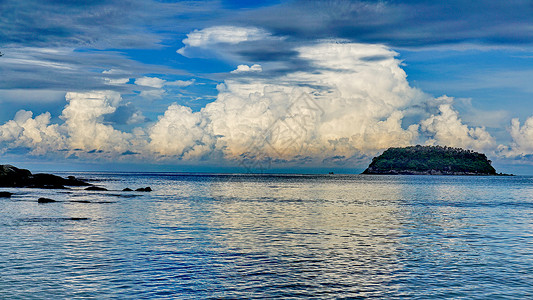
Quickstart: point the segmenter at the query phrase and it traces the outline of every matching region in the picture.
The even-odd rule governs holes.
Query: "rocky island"
[[[465,149],[437,146],[422,146],[418,145],[401,148],[389,148],[379,156],[374,158],[366,170],[361,174],[387,174],[394,175],[398,174],[413,175],[506,175],[504,174],[498,174],[484,154]]]

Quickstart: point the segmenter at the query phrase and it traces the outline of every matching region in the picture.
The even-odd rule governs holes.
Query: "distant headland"
[[[401,148],[390,148],[385,151],[379,156],[374,158],[366,170],[361,174],[385,174],[394,175],[398,174],[411,175],[509,175],[507,174],[497,173],[491,163],[484,154],[465,149],[439,146],[422,146],[418,145]]]

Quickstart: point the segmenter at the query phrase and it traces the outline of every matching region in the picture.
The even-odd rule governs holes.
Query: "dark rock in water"
[[[149,187],[144,187],[146,188],[140,188],[136,189],[136,191],[141,192],[150,192],[153,190]]]
[[[126,188],[121,191],[123,191],[128,192],[133,191],[133,190],[129,188]]]
[[[14,193],[6,192],[0,192],[0,198],[11,198],[11,197],[13,194]]]
[[[40,188],[48,188],[65,189],[64,184],[66,180],[63,178],[55,175],[49,174],[34,174],[33,177],[31,186],[33,187]]]
[[[57,201],[52,199],[41,197],[43,198],[39,198],[38,201],[38,203],[48,203],[57,202]]]
[[[84,190],[93,191],[109,191],[105,188],[95,186],[91,186],[87,188]]]
[[[5,187],[21,187],[25,186],[31,181],[32,175],[30,171],[25,169],[19,169],[11,165],[0,165],[0,186]]]
[[[0,187],[17,187],[38,188],[61,189],[65,189],[65,186],[90,186],[92,185],[80,179],[76,179],[74,176],[70,176],[66,179],[52,174],[32,174],[29,170],[17,168],[11,165],[0,165]]]

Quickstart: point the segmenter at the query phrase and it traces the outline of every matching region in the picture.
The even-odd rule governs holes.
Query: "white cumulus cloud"
[[[8,121],[4,125],[0,126],[0,142],[7,142],[10,148],[26,147],[32,149],[30,153],[37,155],[45,154],[51,150],[58,150],[65,147],[65,139],[57,124],[50,124],[51,117],[50,113],[45,113],[33,118],[33,113],[29,111],[21,110],[16,113],[13,120]],[[6,150],[5,148],[0,150],[1,153]]]
[[[510,147],[500,147],[504,149],[503,154],[506,156],[511,157],[529,155],[533,154],[533,116],[526,119],[526,120],[522,125],[518,118],[512,119],[511,124],[510,133],[512,138],[512,142]]]
[[[167,108],[167,111],[159,119],[157,123],[149,129],[150,142],[149,147],[151,151],[158,154],[170,156],[188,157],[192,156],[196,153],[202,154],[204,150],[208,150],[205,146],[213,141],[209,141],[210,135],[206,133],[204,128],[206,124],[200,113],[193,113],[190,108],[174,104]]]
[[[232,73],[238,73],[257,72],[261,72],[262,70],[262,66],[258,64],[254,64],[250,66],[246,65],[238,65],[237,69],[236,69],[230,72]]]
[[[434,136],[425,143],[430,144],[436,144],[477,150],[481,151],[489,149],[494,149],[495,145],[495,139],[486,131],[484,127],[469,128],[467,125],[463,124],[456,110],[452,108],[451,104],[443,104],[439,106],[439,113],[430,117],[427,119],[421,122],[421,129],[431,134]]]
[[[165,85],[166,81],[162,79],[155,77],[148,77],[144,76],[146,77],[137,78],[135,81],[136,86],[137,85],[150,87],[155,88],[161,88]]]
[[[242,74],[230,77],[219,85],[217,99],[195,113],[190,107],[177,104],[171,104],[158,119],[144,128],[137,128],[130,133],[118,130],[104,120],[121,106],[121,95],[111,91],[98,91],[87,93],[67,93],[66,99],[68,103],[61,116],[65,124],[51,126],[49,113],[34,118],[26,111],[0,127],[0,142],[14,141],[42,152],[47,148],[52,151],[62,145],[71,150],[100,150],[110,159],[125,153],[136,153],[135,158],[176,160],[221,159],[228,161],[303,161],[315,163],[346,160],[373,155],[391,146],[405,146],[420,143],[437,144],[481,150],[495,148],[494,138],[482,127],[473,128],[466,125],[453,107],[453,99],[444,97],[435,99],[410,85],[395,52],[383,45],[325,42],[294,49],[309,68],[281,75],[260,77],[257,73],[262,69],[260,65],[241,65],[234,71]],[[262,38],[269,35],[261,30],[247,28],[217,27],[191,33],[185,44],[199,47],[219,43],[233,43]],[[153,97],[161,96],[166,85],[182,87],[193,84],[193,80],[168,82],[157,77],[143,77],[135,80],[136,85],[147,87],[140,93],[153,93]],[[532,150],[533,121],[531,117],[522,127],[517,120],[513,122],[512,132],[516,149]],[[141,111],[132,121],[144,119]]]
[[[187,35],[187,38],[182,41],[185,46],[176,51],[180,54],[186,55],[187,49],[192,47],[199,48],[208,48],[218,44],[227,44],[232,45],[250,41],[256,41],[270,38],[271,34],[263,29],[252,27],[224,26],[215,26],[199,30],[195,30]]]
[[[112,91],[94,91],[96,92],[80,93],[70,92],[66,94],[67,105],[63,111],[61,118],[65,121],[64,126],[68,136],[68,144],[70,149],[90,150],[94,149],[112,152],[121,152],[129,149],[129,141],[131,134],[122,132],[115,129],[111,126],[103,123],[104,115],[114,113],[122,99],[119,93]]]

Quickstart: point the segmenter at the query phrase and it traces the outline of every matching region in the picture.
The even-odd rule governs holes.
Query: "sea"
[[[54,173],[85,178],[110,191],[88,191],[77,187],[67,190],[21,189],[0,188],[15,193],[11,198],[0,198],[0,299],[368,299],[533,299],[533,177],[523,176],[293,175],[146,173],[80,173]],[[153,192],[122,192],[124,188],[135,189],[150,186]],[[56,200],[52,203],[37,203],[40,196]]]

